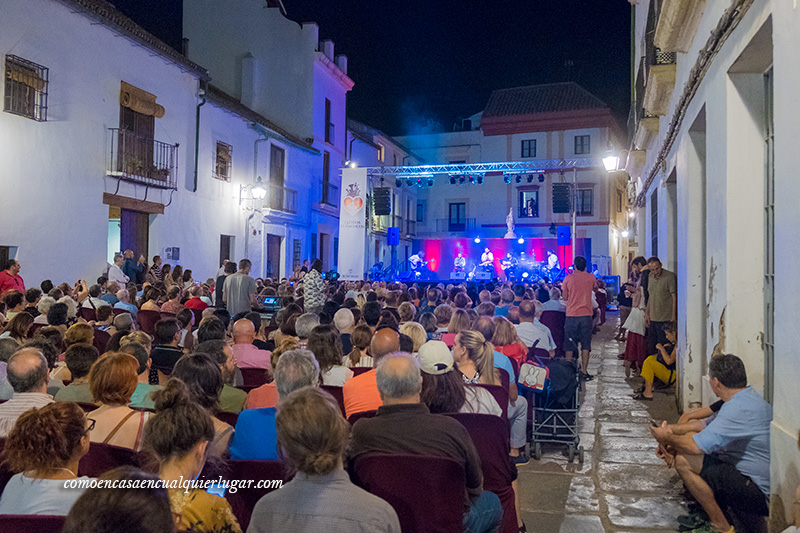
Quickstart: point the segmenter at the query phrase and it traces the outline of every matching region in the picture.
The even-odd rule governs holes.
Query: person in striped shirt
[[[38,408],[53,402],[52,396],[46,393],[49,380],[49,372],[47,360],[38,348],[28,347],[19,350],[12,355],[7,364],[7,379],[14,391],[12,398],[0,406],[0,438],[5,438],[10,432],[19,417],[26,411],[32,408]]]

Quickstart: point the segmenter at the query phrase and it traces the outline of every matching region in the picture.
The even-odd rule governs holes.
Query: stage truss
[[[433,165],[393,166],[366,167],[367,175],[371,178],[427,178],[437,175],[457,175],[518,174],[537,173],[549,171],[559,171],[588,169],[598,167],[604,169],[602,159],[596,158],[573,158],[571,159],[560,159],[525,161],[495,162]]]

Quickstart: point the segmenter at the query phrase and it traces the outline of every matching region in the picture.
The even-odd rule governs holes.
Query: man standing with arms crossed
[[[664,331],[664,327],[668,322],[677,321],[677,283],[676,276],[673,272],[663,269],[662,264],[658,257],[654,256],[648,259],[648,267],[649,271],[648,284],[649,297],[645,310],[645,324],[648,328],[647,337],[647,355],[653,355],[657,353],[656,344],[667,344],[667,340]]]
[[[251,267],[251,263],[249,259],[243,259],[239,261],[239,267],[238,272],[227,277],[224,282],[222,296],[223,301],[226,305],[228,311],[232,317],[242,312],[250,312],[256,303],[256,289],[255,280],[249,276]]]
[[[597,286],[596,278],[586,271],[586,259],[581,256],[577,256],[574,261],[574,271],[566,277],[562,285],[562,298],[566,303],[565,342],[566,360],[571,361],[580,344],[582,378],[587,381],[592,380],[594,376],[588,373],[588,364],[591,347],[591,342],[593,326],[592,321],[593,314],[592,295],[594,290]]]

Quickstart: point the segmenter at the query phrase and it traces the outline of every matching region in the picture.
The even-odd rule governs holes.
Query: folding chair
[[[240,370],[242,374],[243,382],[243,386],[250,387],[257,387],[267,383],[269,371],[267,369],[259,368],[241,368]]]
[[[66,520],[66,516],[26,515],[0,515],[0,531],[13,532],[38,533],[60,533],[63,529]]]
[[[139,458],[137,452],[127,448],[107,444],[92,442],[90,446],[89,452],[80,460],[78,472],[78,476],[87,476],[95,478],[110,470],[119,466],[128,465],[139,466]]]
[[[333,396],[339,406],[343,416],[346,416],[345,411],[343,395],[343,387],[338,386],[324,385],[320,385],[320,389],[328,393]]]

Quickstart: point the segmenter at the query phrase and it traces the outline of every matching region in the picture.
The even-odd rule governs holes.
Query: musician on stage
[[[504,272],[506,276],[506,281],[512,281],[515,276],[518,263],[510,252],[501,261],[501,265]]]
[[[486,247],[481,257],[480,266],[484,267],[491,266],[494,261],[493,255],[489,248]]]
[[[454,260],[454,272],[461,273],[459,272],[464,272],[466,264],[466,259],[461,251],[459,251],[457,256]]]
[[[549,270],[560,269],[559,259],[556,255],[553,250],[547,250],[547,266]]]
[[[421,272],[423,266],[427,264],[425,260],[425,255],[424,251],[419,251],[418,253],[413,255],[409,257],[408,261],[410,269],[415,272]]]

